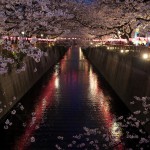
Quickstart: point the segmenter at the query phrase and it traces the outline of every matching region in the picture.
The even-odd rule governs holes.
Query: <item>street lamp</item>
[[[144,60],[148,59],[149,55],[146,53],[145,53],[142,55],[143,59],[146,59]]]
[[[41,34],[41,38],[43,38],[43,36],[45,35]]]
[[[25,33],[23,30],[21,33],[23,36],[24,38]]]

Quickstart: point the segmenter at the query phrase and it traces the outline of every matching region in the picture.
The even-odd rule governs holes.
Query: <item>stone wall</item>
[[[46,72],[63,56],[66,51],[65,48],[59,47],[51,47],[48,51],[48,56],[42,56],[41,61],[38,63],[35,62],[32,58],[28,57],[25,58],[26,68],[26,70],[21,72],[22,73],[16,73],[16,69],[12,69],[12,71],[6,74],[0,75],[0,118],[1,118],[15,105],[17,101],[21,99],[26,93],[42,76],[45,72]],[[37,72],[36,70],[37,68]]]

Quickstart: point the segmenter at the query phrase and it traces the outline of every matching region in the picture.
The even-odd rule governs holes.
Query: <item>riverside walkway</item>
[[[138,149],[145,146],[148,150],[148,142],[142,142],[141,137],[146,140],[146,134],[142,128],[138,132],[137,121],[134,125],[134,118],[122,102],[114,93],[102,76],[98,74],[98,73],[86,59],[79,47],[72,47],[67,52],[63,59],[46,73],[30,91],[24,96],[1,122],[0,127],[0,150],[53,150],[57,149],[72,150],[80,149],[87,150],[99,150],[111,149],[122,150],[131,148]]]

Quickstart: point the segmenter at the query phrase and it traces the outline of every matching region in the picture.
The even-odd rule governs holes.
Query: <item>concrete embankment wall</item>
[[[143,114],[144,108],[141,102],[137,102],[134,97],[135,96],[142,97],[146,97],[144,96],[150,97],[150,62],[142,60],[141,58],[134,57],[127,54],[116,53],[116,52],[106,50],[106,49],[107,48],[104,47],[100,48],[89,48],[83,51],[86,56],[90,61],[104,77],[108,82],[112,88],[124,103],[130,110],[132,113],[140,109],[141,113],[137,115],[134,115],[140,120],[144,122],[146,118],[150,119],[150,113],[146,114]],[[145,124],[145,128],[147,128],[150,132],[150,123],[146,123],[148,124]],[[136,101],[134,105],[130,105],[132,101]]]
[[[59,61],[66,51],[66,49],[62,47],[52,47],[46,52],[48,52],[48,56],[42,56],[41,61],[38,63],[35,62],[32,58],[28,57],[25,58],[26,68],[26,70],[21,72],[22,73],[16,73],[16,70],[14,69],[9,73],[1,75],[0,76],[0,118],[1,118],[15,105],[17,101],[21,99],[32,86],[41,78],[44,73],[50,69],[55,63]],[[37,68],[37,72],[36,70]]]

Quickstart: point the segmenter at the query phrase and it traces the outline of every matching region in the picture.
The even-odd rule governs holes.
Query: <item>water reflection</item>
[[[60,67],[59,62],[55,67],[55,73],[54,71],[55,81],[55,88],[58,89],[59,89],[59,65]]]
[[[122,134],[122,133],[121,129],[118,124],[114,121],[112,124],[111,129],[112,136],[114,140],[114,142],[120,142],[121,140],[120,141]]]
[[[14,150],[15,149],[22,150],[26,149],[24,148],[30,144],[30,142],[34,142],[34,137],[33,137],[35,130],[37,130],[38,129],[41,122],[46,112],[46,109],[52,105],[52,96],[54,93],[54,84],[56,88],[56,83],[58,79],[55,73],[54,74],[49,82],[41,92],[39,97],[38,100],[37,104],[35,104],[35,107],[32,113],[30,120],[26,123],[25,128],[24,134],[20,137],[18,141],[16,142]],[[57,73],[57,68],[56,71]]]
[[[55,82],[55,88],[58,89],[59,87],[59,79],[57,75]]]
[[[93,71],[92,67],[90,67],[89,74],[89,94],[88,92],[89,99],[93,102],[89,103],[93,105],[93,109],[96,105],[98,107],[99,115],[99,120],[104,122],[104,128],[110,133],[110,137],[112,137],[113,143],[116,143],[121,141],[122,131],[121,133],[121,128],[120,128],[118,123],[114,120],[116,120],[113,115],[113,114],[110,109],[111,105],[110,100],[111,102],[111,97],[108,95],[104,95],[103,90],[100,86],[99,82],[98,81],[98,77]],[[119,150],[123,148],[120,142],[120,145],[118,147]]]
[[[84,57],[81,47],[79,47],[79,60],[84,60]]]
[[[121,114],[128,111],[124,106],[117,98],[112,96],[112,91],[106,86],[105,86],[104,82],[89,63],[84,57],[81,48],[74,47],[70,48],[64,58],[56,65],[41,79],[39,83],[37,83],[36,88],[31,89],[28,95],[21,100],[23,105],[26,105],[25,110],[23,116],[27,115],[26,119],[21,123],[24,123],[20,125],[20,129],[18,129],[19,123],[15,124],[16,119],[14,120],[12,128],[3,134],[5,137],[4,139],[0,136],[3,140],[5,145],[10,147],[5,149],[12,149],[12,144],[14,149],[24,150],[25,149],[29,150],[36,149],[44,150],[51,149],[49,150],[61,149],[68,150],[85,149],[89,150],[94,149],[111,149],[122,150],[126,148],[120,141],[125,131],[122,128],[118,123],[116,118]],[[21,133],[15,136],[8,142],[7,138],[8,136],[18,131]],[[29,109],[31,113],[26,113]],[[11,114],[9,117],[12,118]],[[22,117],[20,113],[20,118]]]

